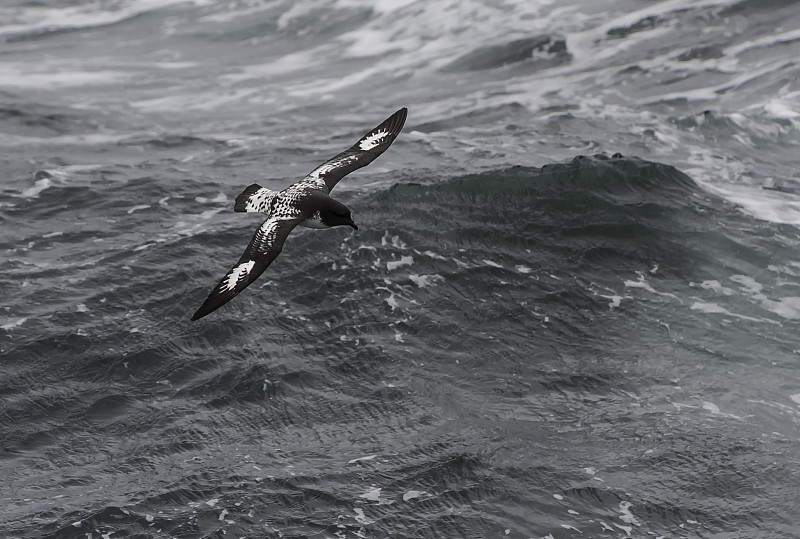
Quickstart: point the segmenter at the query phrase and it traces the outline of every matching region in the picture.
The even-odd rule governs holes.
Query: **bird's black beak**
[[[358,226],[352,221],[351,222],[347,224],[353,228],[353,229],[358,230]]]

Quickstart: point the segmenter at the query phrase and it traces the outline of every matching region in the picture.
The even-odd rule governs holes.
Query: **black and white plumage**
[[[216,285],[200,308],[194,314],[190,320],[202,318],[228,302],[261,275],[280,253],[290,232],[298,225],[313,228],[329,228],[335,226],[347,225],[357,230],[349,208],[328,195],[341,178],[353,171],[369,164],[389,147],[401,131],[407,116],[407,108],[402,108],[357,141],[353,146],[317,167],[304,178],[281,191],[266,189],[257,184],[251,184],[236,198],[234,212],[261,212],[269,215],[256,231],[241,258]]]

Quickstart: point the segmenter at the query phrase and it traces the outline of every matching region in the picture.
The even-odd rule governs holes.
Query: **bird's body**
[[[370,163],[390,146],[401,130],[407,115],[407,108],[402,108],[364,136],[350,148],[322,164],[301,180],[281,191],[274,191],[252,183],[236,198],[234,212],[258,212],[266,214],[267,218],[256,231],[241,258],[217,284],[201,307],[192,315],[192,320],[196,320],[210,313],[229,301],[256,279],[280,253],[288,235],[297,226],[312,228],[328,228],[336,226],[347,225],[357,229],[348,207],[328,195],[339,180],[347,174]]]

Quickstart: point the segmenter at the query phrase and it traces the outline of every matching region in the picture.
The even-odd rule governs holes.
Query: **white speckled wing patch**
[[[250,260],[251,261],[244,262],[232,268],[226,277],[226,279],[223,283],[222,287],[227,291],[233,290],[242,278],[245,278],[252,269],[256,261]]]
[[[344,168],[346,166],[356,162],[359,158],[359,154],[342,153],[331,159],[313,170],[306,178],[318,180],[325,177],[329,172]],[[318,182],[316,184],[325,187],[324,181]]]
[[[320,177],[320,173],[315,174],[316,170],[314,172],[298,182],[292,186],[302,188],[319,190],[327,193],[327,188],[324,180]]]
[[[232,299],[253,282],[272,262],[280,253],[287,236],[304,217],[300,211],[290,211],[288,216],[270,216],[256,231],[242,256],[235,266],[223,277],[211,292],[205,301],[192,317],[192,320],[196,320],[212,312]]]
[[[367,165],[388,149],[403,127],[407,114],[407,110],[402,108],[358,140],[351,148],[340,153],[314,169],[303,181],[313,182],[317,189],[325,189],[330,192],[340,179],[351,172]]]
[[[244,256],[248,256],[254,259],[258,257],[269,257],[275,249],[279,253],[283,243],[276,241],[279,227],[286,222],[293,221],[292,217],[283,217],[274,215],[262,223],[248,246]],[[277,257],[277,252],[273,254]]]
[[[272,201],[277,194],[276,192],[266,188],[261,188],[250,196],[246,204],[246,211],[251,212],[269,212]]]
[[[363,138],[358,144],[359,148],[364,151],[370,150],[378,146],[384,138],[385,138],[390,134],[386,131],[378,131],[380,132],[373,133]]]

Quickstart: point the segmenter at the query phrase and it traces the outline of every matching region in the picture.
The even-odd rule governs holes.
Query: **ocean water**
[[[230,537],[791,538],[800,536],[800,83],[800,4],[787,0],[376,0],[39,0],[10,0],[0,6],[0,438],[0,537]],[[252,181],[277,190],[294,182],[402,106],[410,108],[404,131],[384,156],[341,181],[332,194],[351,208],[359,229],[295,230],[278,260],[240,296],[199,322],[188,319],[242,252],[261,216],[232,212],[235,196]]]

